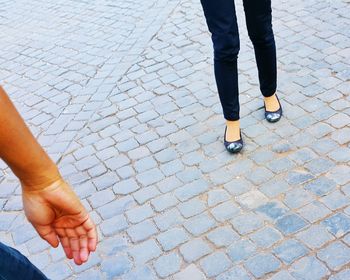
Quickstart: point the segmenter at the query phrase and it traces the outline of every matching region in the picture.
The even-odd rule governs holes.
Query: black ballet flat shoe
[[[268,122],[273,123],[274,123],[280,120],[282,116],[282,108],[281,104],[277,95],[276,96],[276,97],[278,101],[280,107],[277,111],[271,112],[272,111],[268,111],[267,112],[265,103],[264,101],[265,114],[265,118]]]
[[[243,142],[241,133],[240,135],[240,139],[232,142],[226,141],[226,135],[227,127],[225,128],[224,143],[225,147],[228,152],[233,153],[237,153],[241,151],[243,147]]]

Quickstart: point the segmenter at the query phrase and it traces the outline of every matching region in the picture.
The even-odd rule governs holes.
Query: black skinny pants
[[[230,120],[239,120],[239,101],[238,80],[237,59],[240,47],[239,36],[234,0],[201,0],[204,12],[209,30],[212,34],[212,38],[214,49],[214,64],[215,76],[220,99],[223,109],[225,119]],[[265,97],[271,96],[275,93],[276,89],[277,72],[276,67],[276,50],[274,36],[272,28],[272,21],[271,0],[243,0],[244,9],[246,18],[248,33],[254,47],[259,76],[260,90]]]

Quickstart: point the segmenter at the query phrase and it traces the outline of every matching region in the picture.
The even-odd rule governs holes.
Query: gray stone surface
[[[222,144],[224,125],[213,72],[212,45],[199,0],[68,1],[6,1],[1,2],[0,80],[38,140],[58,164],[63,175],[81,198],[98,226],[100,237],[99,247],[87,264],[79,268],[66,259],[61,249],[53,249],[39,238],[23,216],[19,183],[4,163],[0,161],[0,240],[20,250],[52,279],[189,279],[258,279],[344,279],[349,275],[350,189],[349,151],[350,147],[350,84],[349,1],[340,0],[328,1],[273,1],[273,22],[278,51],[278,93],[284,108],[284,117],[278,124],[269,124],[264,119],[253,50],[245,27],[242,1],[236,2],[242,49],[239,55],[241,119],[245,149],[240,155],[228,155]]]

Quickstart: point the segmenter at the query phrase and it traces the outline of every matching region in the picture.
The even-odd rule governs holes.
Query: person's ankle
[[[239,120],[232,121],[228,120],[226,122],[227,129],[226,132],[226,141],[227,141],[231,142],[236,141],[240,139],[240,124]]]
[[[279,104],[276,93],[274,93],[274,94],[268,97],[264,97],[264,101],[266,110],[269,111],[277,111],[279,108],[280,107]]]

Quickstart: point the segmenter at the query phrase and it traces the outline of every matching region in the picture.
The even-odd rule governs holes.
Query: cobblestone
[[[235,2],[240,29],[241,47],[239,56],[241,119],[245,148],[241,154],[233,156],[226,153],[221,141],[224,124],[213,73],[212,46],[200,2],[191,0],[110,1],[100,2],[63,0],[58,4],[51,1],[5,1],[0,21],[2,37],[0,52],[0,77],[3,85],[33,132],[53,159],[58,162],[62,175],[70,182],[97,224],[101,241],[89,263],[79,268],[66,261],[62,249],[53,250],[31,230],[22,213],[19,184],[4,163],[0,163],[0,240],[15,246],[39,266],[51,279],[189,279],[284,279],[348,279],[348,250],[350,226],[349,187],[350,110],[349,87],[348,1],[278,1],[272,3],[274,31],[278,48],[279,95],[284,109],[284,118],[275,125],[265,123],[252,46],[245,28],[242,1]]]
[[[159,276],[164,278],[169,276],[179,271],[180,269],[181,262],[180,258],[176,253],[172,253],[168,255],[165,255],[156,260],[154,264],[156,270]]]
[[[247,261],[246,261],[245,265],[248,269],[255,277],[259,278],[263,276],[268,273],[275,271],[279,268],[281,264],[273,255],[269,254],[258,254],[252,258]]]

